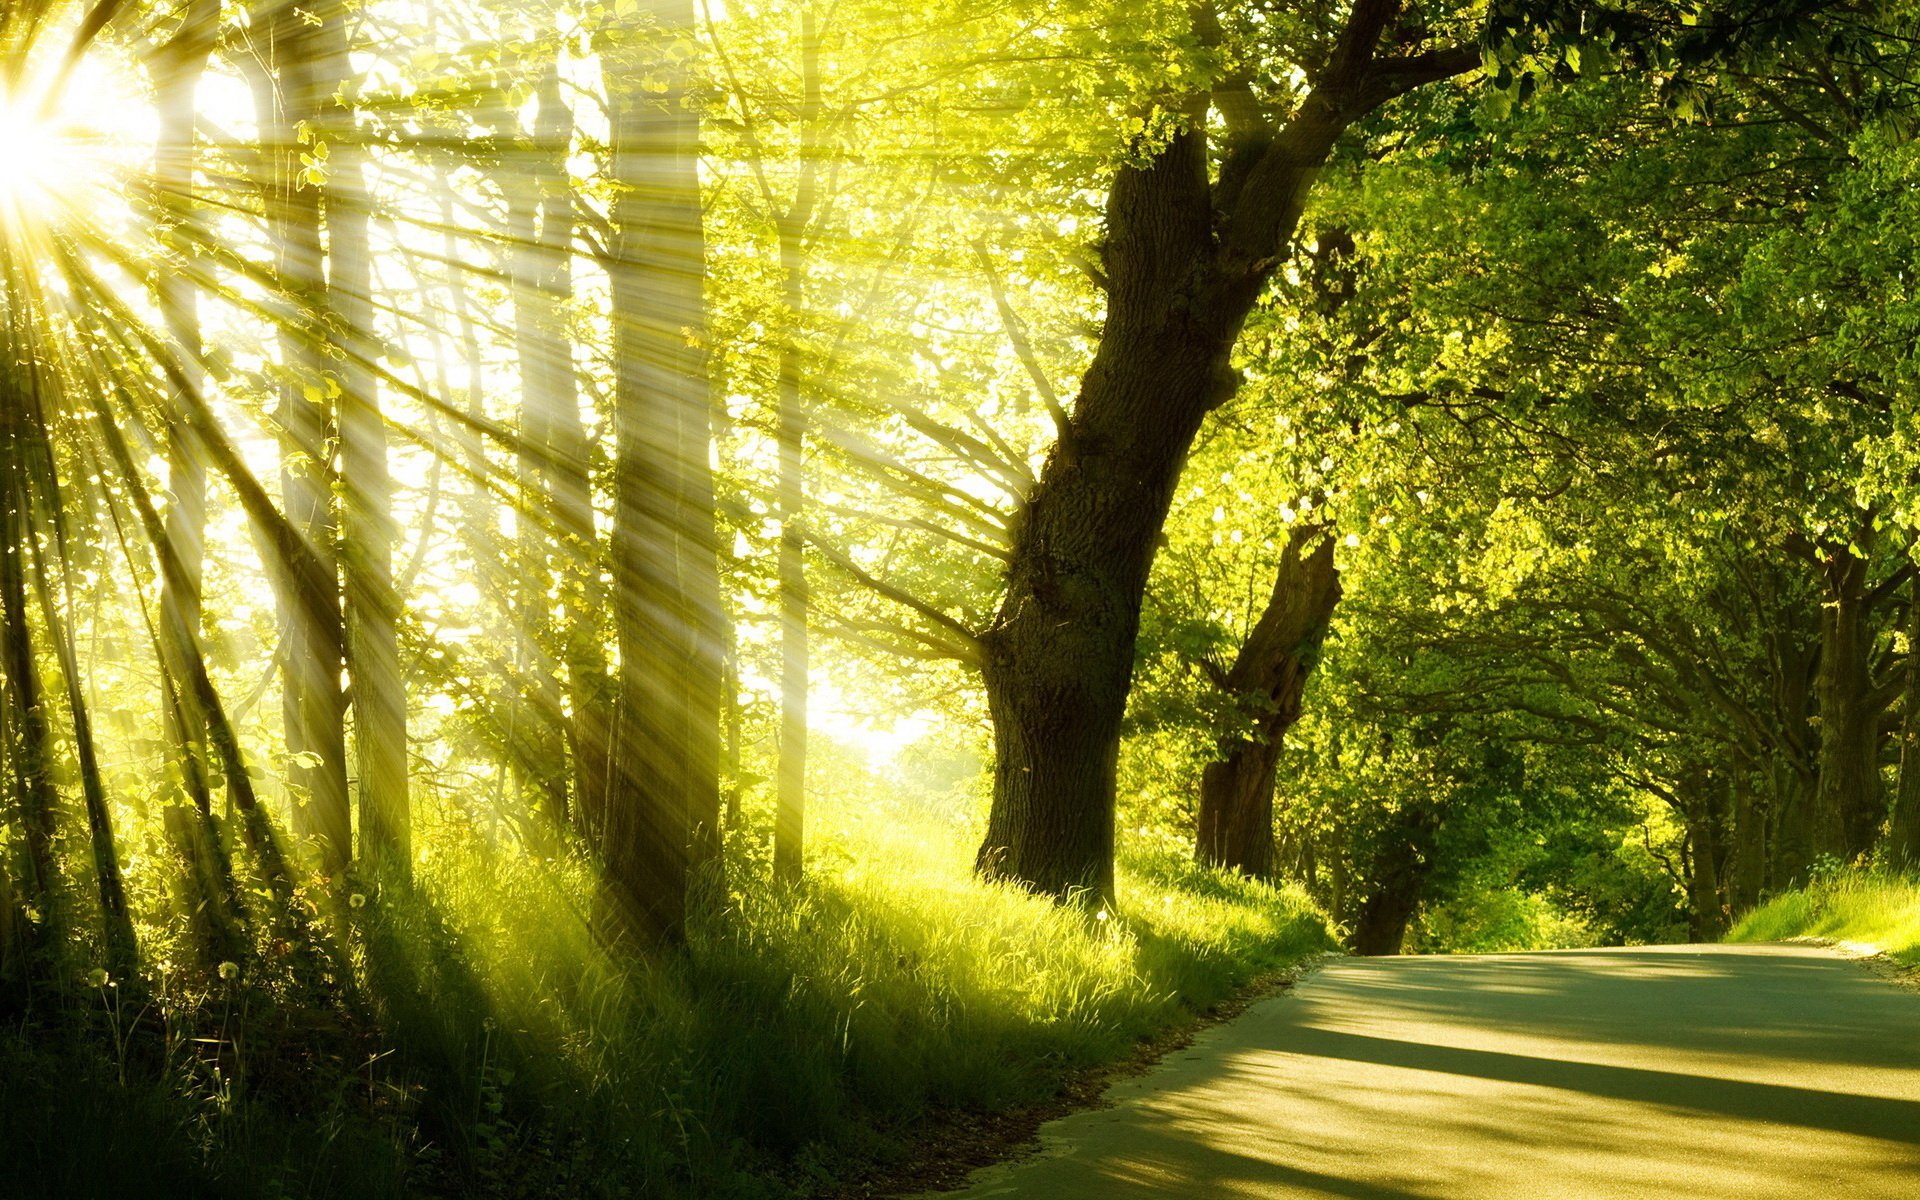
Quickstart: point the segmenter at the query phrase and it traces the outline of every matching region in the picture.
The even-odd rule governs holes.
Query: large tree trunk
[[[1183,114],[1189,124],[1144,164],[1119,168],[1106,205],[1108,315],[1075,405],[1016,524],[1003,602],[981,642],[983,676],[995,733],[994,796],[977,866],[984,872],[1062,898],[1078,894],[1104,903],[1113,893],[1115,767],[1144,587],[1174,486],[1204,416],[1232,393],[1238,381],[1228,358],[1246,317],[1284,256],[1313,183],[1338,138],[1350,123],[1411,86],[1471,69],[1479,60],[1471,51],[1446,52],[1383,64],[1373,57],[1383,29],[1398,11],[1397,3],[1360,0],[1310,92],[1282,126],[1270,127],[1235,104],[1217,184],[1211,182],[1206,97],[1192,98]]]
[[[283,443],[281,482],[283,511],[311,549],[310,569],[284,572],[276,579],[284,627],[283,700],[288,786],[295,835],[315,845],[322,873],[337,878],[351,858],[351,822],[346,769],[343,620],[338,575],[331,453],[335,432],[330,394],[339,385],[329,374],[330,361],[321,350],[326,293],[320,190],[303,184],[301,131],[321,127],[323,101],[314,70],[320,46],[308,13],[292,4],[279,4],[264,19],[269,69],[252,75],[267,172],[265,206],[276,275],[289,308],[281,325],[282,378],[275,417]]]
[[[1725,931],[1727,926],[1721,891],[1719,865],[1719,841],[1716,829],[1703,798],[1693,797],[1689,799],[1694,805],[1686,814],[1687,831],[1691,851],[1688,884],[1689,906],[1689,935],[1691,942],[1716,941]]]
[[[1424,808],[1401,809],[1383,835],[1369,871],[1369,889],[1355,920],[1352,942],[1356,954],[1371,956],[1395,955],[1401,952],[1407,929],[1423,897],[1431,867],[1430,843],[1440,824],[1438,814]]]
[[[392,483],[387,458],[387,435],[372,362],[378,351],[373,331],[373,283],[363,145],[354,114],[357,79],[350,62],[349,10],[342,8],[327,14],[316,28],[315,88],[323,119],[318,126],[329,145],[328,172],[323,191],[327,240],[327,310],[341,331],[338,420],[343,485],[341,511],[348,672],[351,677],[361,856],[373,865],[405,873],[411,861],[411,813],[408,784],[406,696],[398,649],[399,598],[392,575],[392,550],[397,534],[391,511]]]
[[[1880,708],[1874,701],[1870,659],[1873,631],[1868,619],[1867,561],[1842,546],[1830,548],[1822,558],[1826,595],[1821,616],[1820,658],[1815,684],[1819,716],[1818,778],[1809,823],[1811,853],[1849,861],[1870,849],[1879,822],[1881,790],[1878,760]]]
[[[704,247],[697,166],[699,123],[687,65],[694,54],[691,0],[656,0],[644,7],[653,19],[620,35],[630,40],[607,57],[613,175],[619,188],[613,207],[612,283],[615,371],[614,567],[620,690],[614,728],[611,790],[600,838],[607,883],[631,933],[668,941],[681,935],[692,869],[718,861],[719,713],[722,686],[724,618],[720,601],[710,453],[711,423],[705,355]]]
[[[1340,594],[1332,530],[1323,526],[1299,526],[1290,534],[1267,606],[1221,682],[1223,689],[1246,709],[1254,732],[1222,740],[1222,756],[1203,770],[1196,836],[1196,857],[1204,864],[1229,868],[1260,879],[1273,875],[1273,799],[1276,767],[1285,733],[1299,719],[1303,692]]]

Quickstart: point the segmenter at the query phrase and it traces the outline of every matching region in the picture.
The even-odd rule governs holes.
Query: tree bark
[[[1198,861],[1262,879],[1273,875],[1273,799],[1276,768],[1285,732],[1300,718],[1302,695],[1341,591],[1334,561],[1335,538],[1328,527],[1303,525],[1294,529],[1285,548],[1268,604],[1223,679],[1221,688],[1246,710],[1254,732],[1221,740],[1221,757],[1203,769],[1196,838]]]
[[[1424,808],[1407,808],[1397,814],[1386,831],[1371,866],[1368,891],[1356,918],[1352,940],[1355,953],[1369,957],[1400,954],[1407,929],[1422,899],[1431,869],[1430,842],[1439,825],[1438,815]]]
[[[1183,102],[1186,125],[1144,163],[1119,168],[1106,205],[1108,306],[1104,330],[1074,406],[1017,521],[1002,606],[981,639],[983,677],[995,733],[994,795],[977,868],[1062,899],[1110,900],[1113,891],[1114,791],[1120,724],[1128,698],[1143,590],[1174,486],[1205,414],[1232,394],[1238,382],[1228,358],[1247,315],[1283,258],[1313,184],[1340,134],[1356,119],[1412,87],[1474,68],[1478,51],[1450,51],[1393,60],[1375,58],[1383,30],[1399,10],[1391,0],[1359,0],[1313,88],[1289,119],[1275,127],[1237,122],[1212,183],[1204,95]]]
[[[570,762],[570,772],[540,770],[532,781],[546,820],[557,829],[572,819],[587,828],[604,809],[607,743],[607,665],[599,647],[597,608],[599,552],[591,501],[588,437],[581,417],[566,310],[572,299],[574,203],[566,162],[573,138],[573,115],[563,99],[556,58],[545,63],[537,86],[534,131],[525,162],[505,180],[513,211],[514,340],[521,373],[520,469],[531,512],[521,531],[523,557],[539,568],[521,593],[520,634],[535,643],[529,658],[538,663],[545,645],[557,641],[566,688],[536,665],[536,722],[559,738],[539,737],[535,756]],[[560,599],[556,629],[548,589],[557,583]]]
[[[1920,869],[1920,574],[1910,581],[1906,616],[1907,654],[1903,669],[1899,767],[1892,821],[1884,857],[1891,866],[1907,870]]]
[[[600,838],[607,883],[631,933],[653,940],[675,940],[683,929],[689,883],[699,868],[718,862],[719,710],[722,689],[724,620],[720,599],[710,457],[711,423],[705,353],[704,246],[697,165],[699,121],[688,69],[694,50],[691,0],[652,0],[642,33],[608,56],[612,173],[618,188],[612,210],[611,282],[614,335],[615,506],[613,540],[620,689],[614,725],[611,790]]]
[[[411,817],[407,756],[407,703],[397,639],[401,603],[392,574],[392,549],[398,533],[390,510],[393,487],[388,465],[387,434],[372,362],[378,351],[373,329],[373,282],[363,144],[355,117],[356,76],[350,61],[349,9],[341,8],[324,15],[313,33],[317,41],[314,86],[321,118],[316,127],[328,148],[326,181],[322,189],[327,246],[326,308],[340,340],[338,421],[342,481],[341,511],[347,668],[351,680],[361,858],[377,868],[407,873],[411,859]]]
[[[1819,718],[1818,773],[1809,827],[1811,853],[1849,861],[1870,849],[1879,822],[1881,790],[1878,759],[1880,710],[1874,702],[1870,660],[1873,632],[1868,616],[1867,582],[1868,562],[1843,546],[1829,548],[1821,561],[1827,596],[1821,615],[1820,655],[1815,684]]]
[[[1719,841],[1713,821],[1705,810],[1705,801],[1695,798],[1699,808],[1689,809],[1686,816],[1688,835],[1692,850],[1688,883],[1690,940],[1700,942],[1717,940],[1726,930],[1727,924],[1722,897],[1718,865]]]
[[[290,3],[275,6],[263,20],[268,67],[251,75],[264,150],[267,227],[286,310],[279,333],[283,370],[275,416],[283,442],[281,481],[283,512],[311,549],[307,570],[285,572],[276,580],[286,633],[283,663],[283,714],[288,761],[287,776],[295,835],[316,847],[322,874],[338,878],[351,859],[351,820],[346,768],[344,670],[345,637],[338,572],[331,449],[335,434],[328,358],[321,351],[326,290],[320,190],[303,180],[301,131],[320,127],[323,116],[315,69],[320,43],[305,11]]]

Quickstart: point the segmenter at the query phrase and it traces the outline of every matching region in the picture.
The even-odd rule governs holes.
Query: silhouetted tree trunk
[[[1369,888],[1354,922],[1353,949],[1360,955],[1376,956],[1400,954],[1408,927],[1422,899],[1431,870],[1430,843],[1439,826],[1439,815],[1423,807],[1411,807],[1400,810],[1383,834],[1369,870]]]
[[[1689,913],[1689,936],[1692,941],[1714,941],[1725,932],[1727,925],[1720,885],[1718,836],[1705,797],[1690,797],[1691,806],[1686,815],[1688,839],[1691,849],[1688,883]]]
[[[1221,689],[1242,705],[1253,725],[1253,734],[1222,740],[1222,757],[1204,767],[1197,821],[1196,856],[1200,862],[1264,879],[1273,875],[1273,801],[1276,767],[1285,733],[1299,719],[1304,689],[1340,594],[1331,528],[1301,525],[1291,531],[1269,601],[1230,668],[1217,679]]]
[[[1113,891],[1114,788],[1120,724],[1129,692],[1142,594],[1174,486],[1202,419],[1238,386],[1228,358],[1248,313],[1283,259],[1310,190],[1336,141],[1351,123],[1411,88],[1474,68],[1479,51],[1464,48],[1403,58],[1376,58],[1383,32],[1400,11],[1392,0],[1359,0],[1307,97],[1282,124],[1269,123],[1246,80],[1224,80],[1216,97],[1189,97],[1182,114],[1189,122],[1146,162],[1118,169],[1106,206],[1107,317],[1098,347],[1073,408],[1016,523],[1003,603],[981,642],[983,676],[995,734],[994,795],[978,868],[1064,899],[1078,893],[1104,902]],[[1227,132],[1215,183],[1207,127],[1209,105],[1219,108]]]
[[[690,880],[696,871],[718,860],[719,734],[724,625],[720,601],[710,453],[711,421],[706,370],[703,231],[697,165],[699,121],[688,67],[694,56],[691,0],[655,0],[642,6],[647,15],[606,58],[615,198],[610,263],[614,341],[614,569],[620,688],[614,727],[611,788],[600,841],[607,882],[633,933],[668,940],[681,935]]]
[[[1820,657],[1815,683],[1819,720],[1818,773],[1809,826],[1812,853],[1849,860],[1869,849],[1879,821],[1881,789],[1878,760],[1881,710],[1875,701],[1870,659],[1873,636],[1867,594],[1868,561],[1840,545],[1824,550],[1821,565],[1827,589],[1821,615]]]
[[[1892,821],[1884,857],[1894,866],[1909,869],[1920,868],[1920,575],[1910,582],[1906,615],[1908,651],[1902,673],[1902,686],[1899,769]]]

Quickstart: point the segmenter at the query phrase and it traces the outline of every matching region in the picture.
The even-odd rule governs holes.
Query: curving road
[[[949,1200],[1131,1200],[1138,1197],[1537,1200],[1631,1197],[1649,1200],[1920,1200],[1920,995],[1884,981],[1835,952],[1802,945],[1661,947],[1504,955],[1343,960],[1203,1036],[1147,1074],[1114,1087],[1107,1106],[1047,1125],[1038,1155],[983,1171]]]

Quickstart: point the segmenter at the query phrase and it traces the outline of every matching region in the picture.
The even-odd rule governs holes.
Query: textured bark
[[[1322,526],[1300,526],[1289,536],[1269,601],[1220,685],[1246,709],[1254,732],[1222,740],[1221,757],[1203,770],[1196,836],[1196,857],[1203,863],[1266,879],[1274,873],[1273,800],[1276,767],[1285,733],[1299,719],[1304,689],[1340,594],[1332,530]]]
[[[1398,4],[1360,0],[1308,96],[1283,124],[1231,121],[1217,183],[1210,181],[1206,96],[1189,98],[1185,111],[1190,127],[1172,136],[1147,162],[1118,170],[1106,205],[1108,306],[1104,330],[1075,404],[1016,524],[1002,605],[981,641],[982,670],[995,732],[994,796],[977,867],[1057,897],[1111,898],[1113,880],[1114,775],[1143,590],[1174,486],[1201,421],[1237,386],[1228,358],[1241,327],[1283,257],[1311,188],[1337,139],[1351,122],[1413,86],[1469,70],[1478,63],[1477,52],[1453,51],[1398,60],[1376,60],[1376,47]],[[1231,107],[1236,114],[1253,102],[1249,93]]]
[[[283,719],[288,756],[287,777],[295,835],[315,845],[322,873],[338,877],[351,859],[351,832],[344,723],[346,699],[341,684],[345,646],[336,546],[338,528],[332,502],[331,448],[337,431],[327,388],[329,361],[321,349],[326,293],[320,190],[302,185],[299,129],[319,127],[323,114],[314,65],[322,47],[305,10],[282,3],[259,18],[266,44],[265,67],[250,75],[262,137],[267,227],[285,307],[279,335],[283,372],[274,416],[283,444],[281,483],[283,513],[311,550],[298,561],[308,569],[282,572],[275,578],[286,638],[283,659]]]
[[[1873,631],[1868,619],[1867,579],[1868,563],[1844,547],[1832,547],[1822,556],[1826,593],[1821,619],[1820,657],[1815,686],[1819,717],[1818,777],[1809,822],[1810,850],[1815,856],[1828,855],[1847,861],[1871,848],[1880,815],[1881,786],[1878,765],[1880,708],[1874,701],[1870,665]]]
[[[710,457],[711,424],[705,357],[704,250],[697,165],[699,122],[688,73],[693,23],[691,0],[653,0],[643,39],[620,47],[607,57],[613,175],[619,186],[612,210],[611,276],[614,335],[615,498],[613,555],[620,664],[609,799],[599,838],[607,883],[631,933],[660,941],[680,937],[690,882],[700,868],[717,862],[719,805],[719,710],[722,691],[724,620],[720,599]]]

